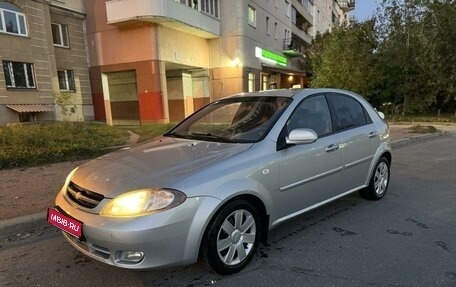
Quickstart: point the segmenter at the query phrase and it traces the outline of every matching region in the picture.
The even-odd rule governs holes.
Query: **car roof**
[[[262,97],[266,96],[281,97],[289,97],[291,98],[298,94],[305,96],[311,95],[317,93],[322,93],[335,92],[353,95],[355,94],[346,90],[327,88],[306,88],[304,89],[278,89],[261,91],[245,93],[240,93],[233,95],[227,98],[236,97]]]

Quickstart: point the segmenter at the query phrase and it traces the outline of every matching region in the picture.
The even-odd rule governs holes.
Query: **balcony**
[[[291,28],[291,32],[294,34],[306,43],[310,44],[312,42],[312,38],[309,34],[298,27],[297,26],[293,24]]]
[[[305,18],[307,22],[313,23],[313,17],[311,13],[312,9],[312,2],[309,2],[310,7],[305,7],[303,6],[301,1],[296,0],[292,0],[291,2],[293,6],[294,9]]]
[[[284,43],[283,54],[284,54],[290,57],[299,57],[303,56],[302,46],[299,43],[299,42],[292,38],[286,38],[285,40],[284,38]]]
[[[341,9],[345,12],[348,12],[355,9],[355,0],[338,0],[339,5]]]
[[[216,18],[201,11],[194,7],[193,8],[175,1],[165,0],[112,0],[106,2],[106,7],[108,24],[118,25],[119,26],[133,22],[151,22],[160,24],[183,32],[192,34],[207,39],[216,38],[220,36],[220,21]]]
[[[308,43],[303,40],[297,35],[293,33],[292,32],[291,38],[288,38],[284,39],[283,54],[287,55],[289,57],[296,57],[303,58],[304,56],[305,50],[309,47],[309,43]]]

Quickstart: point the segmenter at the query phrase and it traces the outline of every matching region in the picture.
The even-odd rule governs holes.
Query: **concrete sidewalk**
[[[52,206],[55,195],[54,193],[41,207],[43,211],[38,213],[23,216],[19,215],[5,220],[0,220],[0,239],[11,237],[26,237],[30,235],[30,232],[35,231],[48,226],[47,219],[47,208]],[[390,124],[390,132],[392,140],[392,144],[393,148],[402,146],[410,143],[424,140],[429,138],[441,136],[448,132],[456,132],[456,125],[433,125],[440,130],[439,132],[427,134],[418,134],[410,133],[406,130],[412,125],[400,125]],[[43,179],[46,175],[46,168],[40,168],[39,170],[33,172],[43,172]],[[128,142],[131,144],[135,143],[137,139],[135,138]]]

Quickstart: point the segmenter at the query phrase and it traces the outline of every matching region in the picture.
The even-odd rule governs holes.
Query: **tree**
[[[388,98],[395,104],[402,102],[403,108],[401,113],[414,112],[423,112],[433,106],[439,110],[455,97],[456,61],[454,49],[456,42],[456,36],[454,32],[456,28],[456,4],[454,0],[383,0],[377,15],[377,33],[379,40],[379,68],[384,80],[383,90]]]
[[[434,103],[439,115],[441,110],[451,101],[456,99],[456,38],[456,5],[455,1],[444,0],[442,1],[419,1],[423,9],[421,25],[422,23],[422,28],[419,40],[422,46],[422,53],[418,62],[423,72],[426,79],[427,91],[434,99]]]
[[[327,87],[344,89],[353,91],[367,97],[372,96],[375,83],[376,72],[374,62],[373,52],[376,48],[376,42],[374,30],[374,21],[361,23],[353,22],[348,26],[335,27],[331,32],[316,38],[313,42],[311,48],[306,55],[314,75],[310,85],[313,87]]]
[[[333,32],[317,36],[307,54],[309,69],[314,72],[311,87],[331,87],[351,90],[367,97],[374,106],[380,106],[384,103],[390,103],[395,107],[401,107],[402,114],[428,111],[434,108],[439,112],[443,109],[448,110],[452,103],[456,110],[456,0],[382,0],[374,17],[366,22],[360,23],[353,21],[347,26],[333,28]]]
[[[381,4],[376,16],[377,25],[376,27],[377,37],[379,41],[378,60],[377,67],[381,75],[380,82],[380,87],[385,98],[395,106],[402,105],[402,114],[412,111],[421,111],[428,106],[431,97],[423,92],[423,83],[422,74],[419,66],[417,62],[421,50],[418,38],[418,32],[420,28],[418,23],[419,8],[409,0],[399,1],[395,0],[389,1],[384,0]]]

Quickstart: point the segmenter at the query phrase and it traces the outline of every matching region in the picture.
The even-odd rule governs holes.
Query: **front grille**
[[[80,205],[89,208],[95,208],[104,198],[104,196],[100,194],[90,191],[81,187],[77,185],[72,182],[70,182],[67,188],[67,194],[70,199]]]

